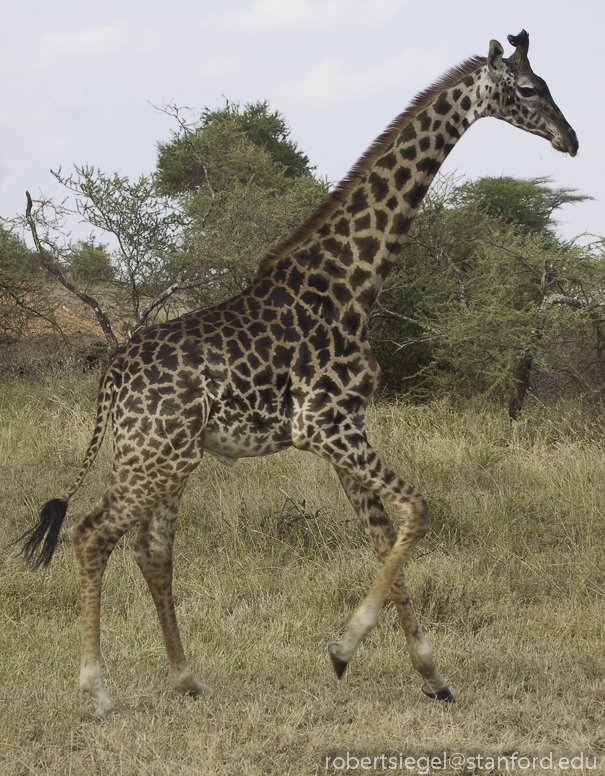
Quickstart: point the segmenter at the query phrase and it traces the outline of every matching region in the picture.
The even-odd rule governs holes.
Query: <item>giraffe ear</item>
[[[490,47],[488,57],[488,66],[492,75],[501,74],[503,70],[503,64],[502,60],[504,52],[502,45],[496,40],[490,40]]]

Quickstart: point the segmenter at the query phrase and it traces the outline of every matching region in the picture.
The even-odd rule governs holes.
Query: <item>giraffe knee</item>
[[[99,517],[102,513],[102,509],[96,509],[85,515],[75,522],[71,529],[70,534],[72,542],[77,552],[87,544],[88,540],[92,533]]]
[[[142,573],[145,578],[152,566],[151,554],[147,546],[142,546],[137,543],[134,548],[134,560]]]
[[[88,554],[92,556],[109,556],[121,537],[131,526],[134,519],[128,516],[122,517],[118,511],[113,508],[109,491],[105,492],[93,509],[75,522],[71,529],[70,536],[78,557]]]
[[[419,494],[415,494],[415,497],[410,500],[410,519],[414,527],[418,539],[422,539],[428,531],[430,520],[428,506],[424,498]]]
[[[150,547],[150,545],[145,543],[137,542],[134,549],[134,559],[143,575],[146,580],[156,576],[160,573],[172,570],[172,552],[171,548],[158,546]]]
[[[117,535],[100,527],[91,513],[75,523],[71,530],[71,539],[80,565],[96,564],[99,560],[105,563],[122,534]]]
[[[431,675],[436,669],[433,651],[424,634],[418,631],[415,639],[411,639],[409,643],[409,649],[410,657],[413,667],[423,676]]]
[[[75,523],[72,527],[70,531],[70,535],[72,543],[77,551],[81,546],[83,542],[83,533],[79,523]]]

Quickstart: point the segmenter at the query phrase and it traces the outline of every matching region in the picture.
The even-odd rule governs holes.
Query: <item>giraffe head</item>
[[[487,64],[486,74],[491,86],[487,91],[486,113],[549,140],[555,149],[575,156],[578,149],[578,141],[575,133],[553,100],[547,85],[543,79],[533,73],[528,59],[529,35],[524,29],[518,36],[508,36],[509,42],[517,49],[509,59],[503,59],[504,49],[496,39],[491,41]]]

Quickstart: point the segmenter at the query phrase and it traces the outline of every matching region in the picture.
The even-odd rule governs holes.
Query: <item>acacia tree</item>
[[[179,196],[187,192],[198,192],[206,187],[215,192],[228,188],[236,181],[247,182],[253,177],[260,184],[270,188],[280,170],[286,178],[313,177],[313,171],[307,157],[290,138],[290,131],[283,116],[277,111],[271,112],[267,101],[249,103],[243,106],[226,101],[225,108],[218,110],[204,109],[198,118],[189,108],[179,108],[171,104],[161,109],[175,120],[177,127],[169,141],[158,143],[157,182],[159,191],[168,195]],[[259,163],[259,158],[250,150],[255,148],[263,150],[278,167]]]
[[[158,171],[133,182],[123,175],[106,175],[92,167],[75,167],[73,174],[53,173],[70,197],[62,202],[29,199],[25,217],[15,220],[31,231],[42,267],[90,307],[103,330],[111,353],[119,343],[111,321],[111,308],[130,312],[124,333],[127,337],[154,320],[160,312],[168,317],[174,304],[178,312],[229,297],[249,284],[263,254],[304,219],[327,194],[328,184],[313,177],[307,157],[298,150],[280,113],[270,111],[267,103],[248,104],[243,110],[228,103],[222,111],[205,110],[200,118],[187,124],[177,108],[164,109],[174,117],[178,127],[169,143],[159,143]],[[73,242],[65,232],[65,222],[75,215],[95,231],[88,240]],[[111,249],[96,242],[100,233]]]
[[[60,232],[60,216],[65,214],[64,207],[48,200],[37,202],[38,207],[34,210],[34,203],[29,192],[26,192],[27,202],[25,217],[23,225],[30,229],[41,266],[68,290],[91,308],[106,338],[109,353],[115,352],[119,344],[110,321],[97,299],[80,288],[67,277],[64,272],[64,267],[61,261],[62,251],[57,239],[53,239],[53,232]],[[40,238],[38,229],[39,224],[44,232]]]
[[[129,316],[124,333],[129,336],[142,327],[148,325],[176,292],[191,287],[196,281],[187,274],[182,235],[184,223],[182,213],[172,207],[165,197],[157,194],[153,179],[143,176],[133,183],[126,176],[107,176],[93,167],[76,167],[75,172],[65,177],[60,171],[53,173],[57,179],[73,196],[73,203],[38,200],[35,209],[29,193],[25,222],[31,231],[41,263],[57,280],[91,308],[105,335],[110,353],[117,348],[118,340],[110,319],[110,307],[120,308],[122,316],[127,309]],[[73,243],[65,233],[64,225],[66,218],[78,214],[82,221],[112,239],[115,247],[111,253],[111,262],[97,262],[97,274],[89,260],[86,275],[68,276],[67,269],[72,266],[74,257],[82,254],[83,242]],[[98,289],[99,281],[105,285],[103,296],[90,288]],[[94,245],[95,236],[91,236],[88,244]]]
[[[131,183],[126,176],[107,176],[91,167],[76,168],[74,174],[64,177],[60,171],[53,175],[75,195],[75,209],[87,224],[115,238],[114,259],[119,292],[118,303],[129,303],[131,314],[127,332],[130,336],[141,327],[145,326],[173,294],[195,284],[188,271],[182,237],[184,222],[182,213],[171,206],[165,196],[158,195],[154,179],[145,175]]]
[[[603,272],[603,261],[597,250],[558,242],[550,232],[535,232],[490,211],[480,198],[472,200],[453,178],[441,179],[428,195],[403,250],[399,262],[390,275],[370,320],[370,335],[391,389],[410,384],[415,393],[432,395],[443,390],[459,393],[490,392],[510,396],[509,412],[513,418],[521,408],[532,366],[537,362],[545,369],[562,369],[562,359],[552,359],[552,353],[561,353],[561,336],[564,329],[569,343],[581,329],[592,332],[593,344],[599,336],[602,296],[599,274]],[[543,224],[550,229],[552,221]]]
[[[566,306],[574,310],[590,308],[593,320],[600,315],[583,292],[582,298],[577,296],[579,289],[573,287],[564,289],[570,281],[560,275],[567,275],[571,267],[575,269],[576,283],[582,283],[578,276],[578,261],[582,262],[579,252],[575,249],[573,257],[568,256],[572,246],[559,240],[556,234],[554,212],[565,205],[581,203],[593,198],[579,193],[576,189],[565,187],[555,189],[550,186],[551,178],[517,179],[509,177],[492,178],[488,177],[463,184],[455,192],[454,199],[456,203],[475,205],[483,212],[512,228],[515,234],[531,235],[537,238],[544,248],[549,248],[553,256],[552,260],[545,257],[541,267],[525,267],[533,275],[540,315],[533,330],[528,344],[517,359],[512,372],[512,386],[508,404],[511,421],[516,418],[522,407],[529,385],[532,367],[544,330],[546,315],[556,306]],[[586,278],[590,275],[584,262],[583,273]]]
[[[557,222],[554,216],[555,211],[566,205],[580,203],[594,199],[587,195],[579,194],[576,189],[568,187],[553,188],[550,184],[553,180],[548,176],[526,179],[518,179],[507,176],[500,177],[486,177],[463,183],[452,192],[452,203],[458,206],[476,205],[480,210],[514,228],[517,233],[540,235],[547,241],[557,241],[556,228]]]
[[[244,109],[228,103],[222,111],[205,110],[200,118],[184,119],[183,110],[172,107],[164,109],[176,120],[178,127],[169,143],[159,143],[157,181],[159,189],[169,195],[184,213],[187,223],[184,233],[190,260],[207,282],[198,287],[195,298],[198,305],[206,305],[232,296],[249,285],[256,272],[260,258],[281,239],[292,231],[318,206],[328,193],[328,182],[314,178],[307,158],[289,138],[289,131],[281,114],[269,112],[267,102],[246,105]]]

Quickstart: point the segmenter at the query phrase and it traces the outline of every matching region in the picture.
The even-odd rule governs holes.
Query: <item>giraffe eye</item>
[[[519,94],[523,97],[530,97],[536,94],[536,90],[532,87],[523,86],[519,86],[517,87]]]

